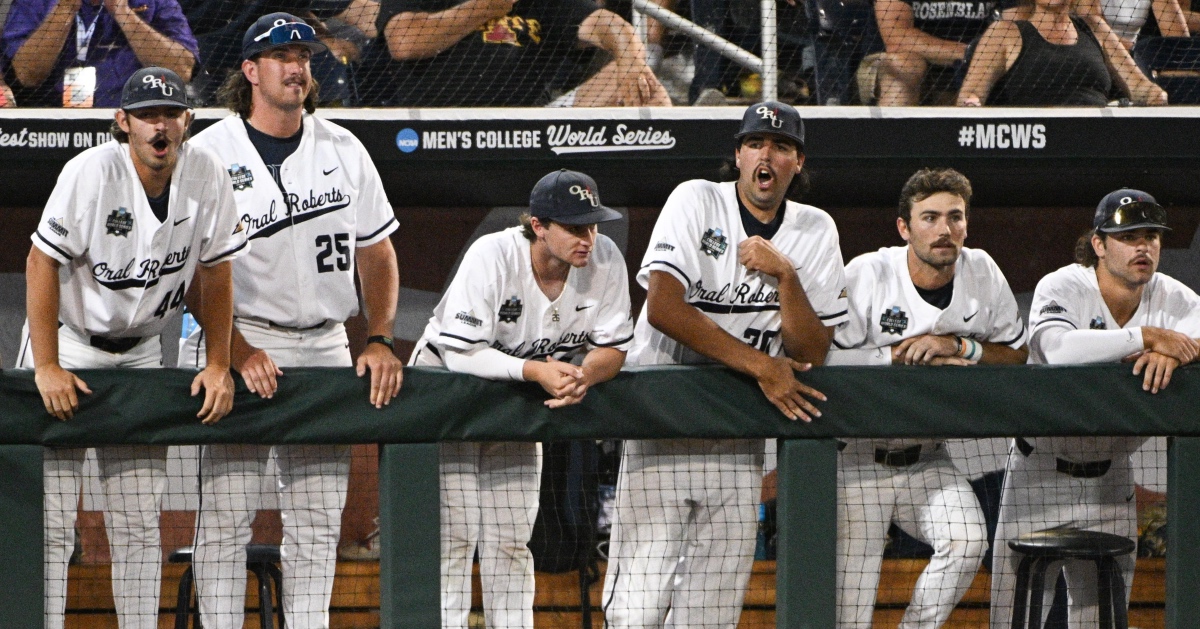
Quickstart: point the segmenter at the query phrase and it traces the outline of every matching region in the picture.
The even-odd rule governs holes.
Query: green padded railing
[[[834,561],[837,437],[941,436],[959,438],[1080,434],[1174,436],[1169,451],[1170,515],[1168,520],[1167,627],[1182,629],[1200,615],[1200,526],[1200,370],[1182,369],[1163,393],[1145,394],[1127,364],[1083,367],[1007,367],[937,368],[905,367],[818,368],[801,378],[829,395],[821,417],[810,425],[786,420],[764,399],[753,380],[716,367],[666,367],[632,370],[591,391],[582,405],[549,411],[536,384],[492,382],[437,370],[407,369],[402,394],[382,411],[367,404],[367,383],[348,369],[288,369],[273,400],[261,400],[239,387],[234,412],[215,426],[202,426],[194,417],[200,402],[188,395],[192,374],[182,370],[79,371],[92,389],[74,420],[60,423],[46,415],[29,372],[9,371],[0,376],[0,527],[0,550],[10,590],[0,601],[5,626],[34,628],[42,625],[41,445],[257,443],[385,443],[380,464],[380,516],[384,554],[381,560],[381,612],[383,627],[439,627],[437,442],[449,440],[539,440],[587,438],[780,437],[777,626],[822,629],[834,626]]]

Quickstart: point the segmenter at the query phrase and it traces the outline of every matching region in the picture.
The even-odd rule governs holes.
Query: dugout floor
[[[339,562],[331,610],[331,628],[336,629],[363,629],[379,627],[379,566],[377,562]],[[109,564],[71,566],[66,629],[118,629],[112,601]],[[577,573],[560,574],[537,573],[537,592],[535,600],[535,624],[538,629],[578,629],[581,625]],[[920,559],[886,559],[884,563],[874,625],[876,629],[893,628],[897,625],[917,579],[928,561]],[[1130,612],[1130,626],[1142,629],[1157,629],[1164,626],[1165,560],[1161,558],[1138,559]],[[739,629],[773,629],[775,625],[775,561],[757,561],[755,565]],[[987,629],[990,575],[982,568],[968,593],[955,611],[945,629]],[[163,604],[173,604],[184,566],[167,564],[163,571]],[[600,612],[601,586],[599,582],[590,587],[594,627],[603,627]],[[248,587],[247,605],[256,612],[247,614],[247,629],[258,629],[256,593]],[[162,610],[159,621],[159,629],[171,629],[174,625],[174,608]],[[474,606],[480,607],[479,587],[476,581]]]

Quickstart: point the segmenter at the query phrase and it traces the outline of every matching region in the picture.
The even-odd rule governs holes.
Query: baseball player
[[[1068,364],[1133,362],[1133,374],[1143,379],[1143,389],[1153,394],[1167,386],[1175,368],[1194,361],[1200,348],[1200,298],[1191,288],[1156,271],[1160,258],[1162,233],[1167,229],[1165,212],[1149,193],[1122,188],[1105,196],[1096,209],[1092,227],[1076,245],[1075,263],[1054,271],[1038,282],[1031,307],[1031,364]],[[1137,539],[1136,503],[1130,456],[1147,438],[1075,436],[1016,439],[1010,450],[994,547],[991,627],[1006,629],[1011,625],[1017,566],[1022,557],[1008,548],[1007,542],[1027,533],[1060,527],[1099,531]],[[1096,626],[1099,618],[1095,567],[1093,562],[1069,561],[1064,566],[1068,590],[1070,627]],[[1136,558],[1128,555],[1117,558],[1123,574],[1127,602],[1133,579]],[[1044,610],[1048,611],[1057,578],[1048,578]]]
[[[359,310],[354,276],[360,279],[369,335],[367,345],[356,364],[358,375],[371,374],[370,403],[379,409],[391,401],[401,388],[402,365],[393,354],[391,336],[399,291],[396,256],[388,236],[398,227],[378,174],[363,145],[345,129],[311,115],[315,85],[310,72],[310,55],[325,48],[310,25],[287,13],[272,13],[254,22],[243,36],[241,71],[233,73],[220,92],[234,114],[197,135],[193,142],[212,149],[231,174],[233,195],[249,231],[254,253],[239,259],[232,268],[235,291],[232,363],[250,390],[265,398],[273,397],[284,368],[306,366],[351,366],[352,362],[343,322]],[[290,628],[327,627],[341,517],[347,491],[350,448],[342,445],[275,446],[280,472],[279,486],[283,528],[284,613]],[[245,550],[255,509],[245,488],[258,486],[271,450],[267,445],[209,446],[201,453],[201,498],[194,563],[202,621],[207,629],[242,627],[245,589]],[[204,363],[196,343],[209,322],[197,316],[201,327],[184,346],[183,360],[196,367]],[[207,301],[207,294],[192,294],[190,304]]]
[[[66,164],[45,207],[27,261],[27,320],[18,366],[35,369],[35,380],[47,411],[60,420],[69,420],[78,408],[79,393],[91,394],[87,384],[70,370],[92,368],[151,368],[163,366],[159,336],[170,316],[182,306],[186,291],[193,285],[212,295],[203,315],[212,322],[212,333],[205,343],[214,360],[192,381],[191,395],[206,391],[198,417],[205,423],[215,423],[232,408],[233,383],[228,373],[232,294],[230,260],[247,250],[246,233],[238,218],[224,170],[213,154],[185,141],[192,117],[182,80],[173,71],[149,66],[138,71],[126,81],[113,127],[114,140],[81,153]],[[161,566],[158,511],[166,483],[166,446],[111,446],[95,448],[107,509],[105,521],[112,555],[114,600],[121,628],[157,628]],[[45,627],[57,629],[64,625],[68,561],[73,549],[76,512],[86,448],[46,449],[45,454]]]
[[[597,233],[597,223],[621,219],[621,214],[602,205],[595,182],[584,173],[562,170],[543,176],[531,193],[529,214],[521,218],[521,225],[482,237],[469,248],[455,278],[435,310],[410,364],[440,366],[490,379],[538,382],[550,397],[544,404],[553,409],[580,402],[592,385],[612,379],[620,369],[633,336],[626,265],[614,241]],[[441,445],[442,597],[442,627],[466,629],[471,605],[472,558],[478,545],[486,625],[498,628],[533,628],[534,565],[528,546],[539,502],[541,459],[539,443],[445,443]],[[581,356],[580,367],[569,361]]]
[[[808,420],[821,414],[809,399],[824,400],[824,395],[798,381],[794,372],[824,361],[835,326],[847,320],[844,273],[835,224],[824,211],[785,198],[804,165],[803,123],[794,107],[773,101],[748,107],[735,141],[736,182],[687,181],[676,188],[662,211],[637,278],[649,290],[646,305],[636,325],[630,363],[638,365],[720,363],[755,378],[766,396],[787,418]],[[753,561],[765,441],[760,440],[671,440],[626,442],[622,458],[603,601],[609,627],[736,627]]]
[[[885,248],[856,257],[846,267],[851,317],[838,328],[827,364],[925,364],[929,365],[1024,364],[1026,331],[1014,296],[1002,272],[986,252],[964,247],[972,189],[968,179],[953,169],[922,169],[910,177],[902,189],[896,226],[907,246]],[[934,555],[920,577],[899,627],[906,629],[941,627],[971,584],[988,546],[985,517],[966,476],[956,468],[942,439],[851,439],[839,444],[837,568],[838,628],[871,628],[881,566],[889,525],[894,522],[911,535],[934,546]]]

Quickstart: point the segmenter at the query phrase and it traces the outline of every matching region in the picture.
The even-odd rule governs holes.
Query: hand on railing
[[[85,394],[92,393],[87,384],[76,375],[54,363],[37,367],[35,371],[35,382],[40,393],[47,412],[59,419],[64,421],[70,419],[79,408],[77,390]]]
[[[1174,370],[1180,366],[1180,361],[1170,356],[1163,355],[1153,351],[1146,351],[1131,359],[1135,361],[1133,375],[1140,375],[1144,369],[1143,390],[1155,394],[1160,390],[1165,388],[1169,383]]]
[[[764,363],[765,369],[755,375],[758,385],[768,400],[790,419],[795,420],[800,419],[808,423],[815,417],[821,417],[821,412],[805,397],[823,401],[828,400],[823,393],[798,381],[795,376],[795,371],[804,372],[810,370],[812,365],[808,363],[801,363],[786,357],[768,357]]]

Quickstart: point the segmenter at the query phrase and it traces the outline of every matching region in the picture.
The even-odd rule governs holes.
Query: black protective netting
[[[116,106],[123,80],[144,64],[166,66],[189,80],[196,105],[215,105],[219,83],[241,64],[241,37],[254,19],[275,11],[288,11],[310,23],[330,49],[312,59],[312,73],[321,86],[318,99],[325,105],[418,107],[722,105],[752,102],[773,84],[780,99],[798,104],[881,104],[1075,105],[1189,103],[1200,100],[1200,61],[1188,27],[1198,21],[1187,0],[1078,0],[1068,3],[1055,0],[795,0],[777,0],[774,13],[775,64],[765,63],[761,4],[753,0],[652,0],[657,5],[722,39],[717,41],[678,23],[665,24],[642,13],[643,0],[298,0],[293,2],[214,0],[14,0],[0,3],[4,106]]]

